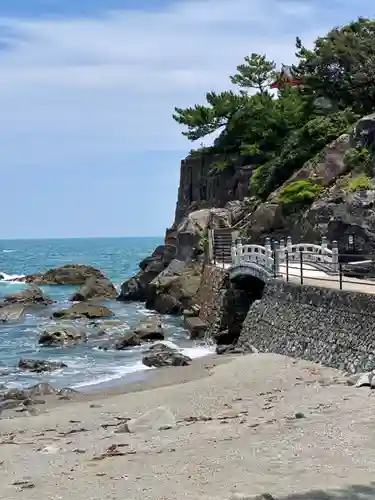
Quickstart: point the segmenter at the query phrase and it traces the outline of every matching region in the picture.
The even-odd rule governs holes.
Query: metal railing
[[[285,256],[284,261],[280,266],[274,265],[274,278],[280,278],[289,282],[334,288],[342,290],[347,290],[364,291],[368,293],[375,293],[375,255],[363,255],[363,261],[358,261],[358,254],[339,254],[339,260],[336,272],[327,272],[315,267],[311,259],[311,252],[305,252],[301,250],[298,261],[290,259],[289,252],[285,250]]]

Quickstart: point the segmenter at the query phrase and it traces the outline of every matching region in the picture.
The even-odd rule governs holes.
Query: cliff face
[[[175,224],[177,225],[190,213],[197,210],[208,208],[219,208],[224,207],[227,202],[234,200],[242,200],[248,195],[249,179],[251,175],[251,167],[247,167],[239,164],[234,164],[232,168],[223,169],[222,171],[215,173],[215,165],[225,164],[230,158],[225,155],[211,155],[200,158],[200,157],[189,156],[181,161],[180,174],[180,181],[175,216]]]

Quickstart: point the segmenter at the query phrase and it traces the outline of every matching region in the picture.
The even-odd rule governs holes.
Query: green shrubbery
[[[363,172],[372,175],[373,164],[374,162],[373,158],[372,153],[368,148],[359,146],[358,147],[349,149],[344,156],[344,162],[348,169],[355,172]]]
[[[363,190],[368,190],[373,188],[373,184],[371,179],[368,175],[364,174],[361,175],[353,178],[349,180],[347,187],[347,191],[349,192],[353,192]]]
[[[292,183],[282,188],[279,195],[278,200],[281,205],[307,205],[311,204],[322,191],[322,187],[308,180],[300,180]]]

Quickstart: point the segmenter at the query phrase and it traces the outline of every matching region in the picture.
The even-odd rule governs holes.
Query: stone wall
[[[202,157],[189,156],[181,161],[180,174],[180,178],[175,216],[175,223],[179,223],[188,213],[202,208],[223,207],[228,201],[237,200],[241,200],[248,195],[248,190],[249,180],[252,168],[239,165],[235,165],[233,169],[223,170],[218,176],[212,173],[213,165],[227,162],[229,158],[227,155],[206,155]]]
[[[222,299],[223,291],[226,290],[228,278],[228,274],[226,271],[215,266],[207,265],[204,268],[199,289],[197,295],[197,304],[201,307],[199,316],[202,321],[208,325],[210,325],[215,322],[216,317],[220,314],[222,306]]]
[[[375,369],[375,295],[326,289],[273,281],[266,285],[262,299],[252,304],[244,322],[238,345],[246,350],[252,345],[263,352],[271,352],[305,359],[354,373]]]

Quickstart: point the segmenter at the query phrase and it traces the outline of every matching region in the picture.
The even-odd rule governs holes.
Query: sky
[[[299,36],[309,46],[318,35],[324,35],[331,27],[345,23],[359,16],[373,16],[375,8],[370,0],[28,0],[0,0],[0,184],[1,238],[50,238],[112,236],[161,236],[173,220],[179,177],[180,161],[192,147],[181,134],[182,128],[172,120],[173,106],[184,107],[203,102],[207,90],[225,90],[229,85],[229,76],[250,52],[264,53],[278,64],[293,62],[295,36]]]

